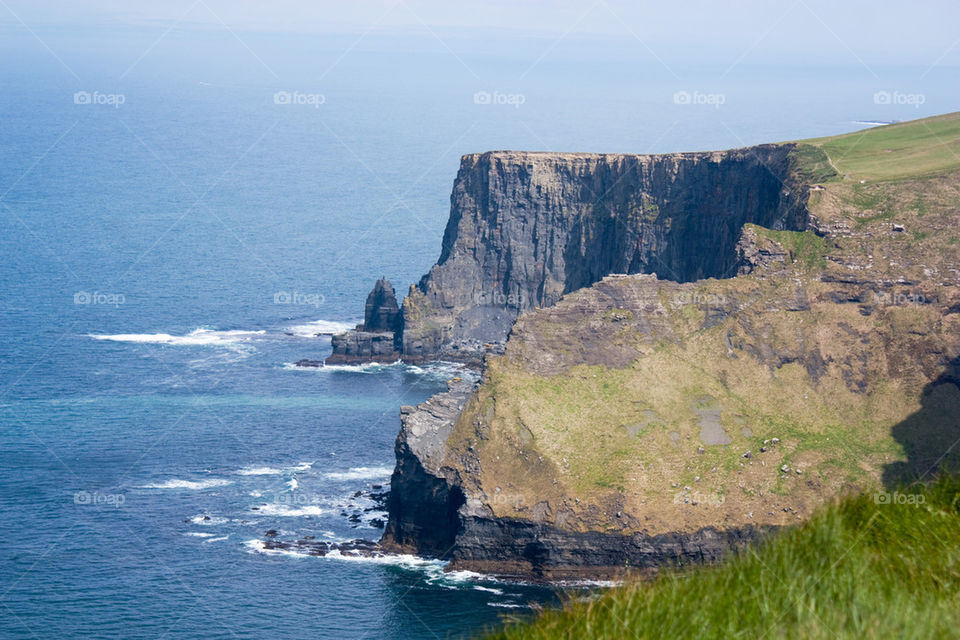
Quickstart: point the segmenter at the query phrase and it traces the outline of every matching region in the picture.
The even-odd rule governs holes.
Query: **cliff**
[[[488,351],[498,352],[519,313],[555,304],[563,294],[591,285],[609,273],[655,273],[680,282],[735,275],[738,262],[736,246],[744,222],[776,229],[806,228],[805,185],[797,177],[792,143],[718,152],[647,155],[543,153],[502,151],[464,156],[453,188],[450,214],[438,263],[410,291],[403,304],[398,350],[407,363],[439,359],[479,364]]]
[[[598,577],[675,562],[709,560],[770,530],[800,522],[835,496],[930,475],[960,462],[954,444],[960,437],[957,359],[960,352],[960,117],[954,115],[833,138],[712,154],[654,156],[494,153],[465,157],[456,185],[441,260],[403,302],[403,357],[487,357],[484,378],[477,389],[459,384],[417,408],[404,407],[384,548],[451,559],[451,567],[539,578]],[[502,354],[484,346],[510,333]]]

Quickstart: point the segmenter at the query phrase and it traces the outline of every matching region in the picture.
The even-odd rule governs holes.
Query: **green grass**
[[[799,144],[793,152],[795,170],[799,179],[803,182],[811,184],[823,183],[839,179],[837,172],[831,164],[828,156],[822,147],[811,144]]]
[[[839,136],[802,141],[800,148],[809,145],[819,146],[828,154],[830,162],[840,173],[857,180],[878,181],[900,180],[944,173],[960,168],[960,112],[872,128]],[[803,157],[807,160],[813,160],[811,171],[823,171],[822,162],[808,151]]]
[[[803,266],[809,269],[822,269],[826,267],[826,260],[825,256],[828,251],[825,240],[812,231],[799,232],[795,231],[777,231],[754,225],[745,225],[753,228],[760,236],[768,238],[776,242],[788,251],[792,262]]]
[[[875,493],[849,498],[820,510],[809,522],[776,536],[760,548],[747,550],[719,566],[666,570],[656,580],[620,586],[590,600],[572,598],[562,610],[548,610],[531,622],[514,622],[489,637],[498,639],[611,638],[957,638],[960,616],[960,479],[946,476],[930,487],[901,490],[923,504],[878,504]]]

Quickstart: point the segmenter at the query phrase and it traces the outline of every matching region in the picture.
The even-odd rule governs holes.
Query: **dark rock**
[[[393,332],[368,332],[356,330],[336,335],[331,338],[332,354],[326,358],[326,364],[354,364],[372,362],[390,364],[400,359],[400,353],[396,350],[394,342],[395,336]]]
[[[370,332],[396,332],[399,328],[400,312],[395,293],[391,283],[384,278],[380,278],[366,299],[363,331]]]
[[[301,367],[308,367],[319,368],[324,366],[324,362],[319,360],[301,359],[296,362],[294,366]]]
[[[275,537],[279,534],[278,533],[275,529],[270,529],[264,533],[264,536],[269,537]]]

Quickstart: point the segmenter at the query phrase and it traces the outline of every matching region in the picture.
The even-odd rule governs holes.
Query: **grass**
[[[824,269],[826,265],[826,255],[828,251],[825,240],[812,231],[799,232],[795,231],[781,231],[769,229],[755,225],[749,224],[744,227],[752,227],[761,237],[766,237],[776,242],[788,251],[792,262],[808,269]]]
[[[900,490],[904,504],[878,503],[877,494],[846,498],[817,512],[809,522],[774,537],[763,546],[745,551],[721,565],[691,571],[681,568],[665,570],[656,580],[619,586],[591,600],[571,598],[562,610],[548,610],[532,621],[513,621],[489,639],[646,638],[955,638],[960,622],[960,479],[944,476],[929,487]]]
[[[839,136],[802,141],[801,149],[808,145],[818,146],[827,153],[832,164],[840,173],[857,180],[878,181],[900,180],[944,173],[960,169],[960,112],[878,127]],[[822,163],[808,151],[803,158],[814,161],[810,170],[823,172]]]

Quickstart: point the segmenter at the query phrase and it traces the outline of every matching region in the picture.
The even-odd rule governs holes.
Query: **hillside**
[[[707,561],[779,527],[800,524],[830,499],[924,476],[958,461],[960,394],[957,387],[960,346],[960,113],[833,137],[712,154],[624,157],[496,152],[483,169],[485,192],[456,187],[472,192],[471,203],[453,214],[441,263],[426,281],[429,295],[414,290],[403,307],[417,309],[419,325],[448,336],[440,317],[484,317],[485,310],[457,304],[445,265],[457,263],[456,274],[473,265],[501,284],[507,279],[482,267],[502,261],[489,232],[465,236],[482,219],[489,230],[537,218],[536,238],[550,238],[541,221],[576,208],[579,222],[558,221],[583,253],[564,252],[562,295],[520,312],[503,350],[489,349],[482,384],[404,411],[385,547],[450,558],[452,567],[548,579],[649,571],[665,563]],[[538,262],[516,264],[519,247],[508,242],[511,282],[525,282],[544,295]],[[605,184],[616,199],[585,199],[582,183]],[[432,298],[440,309],[423,322],[424,304]],[[599,266],[585,275],[575,255]],[[764,185],[771,175],[779,182],[774,194]],[[536,240],[532,256],[551,241]],[[683,200],[690,188],[698,198]]]

